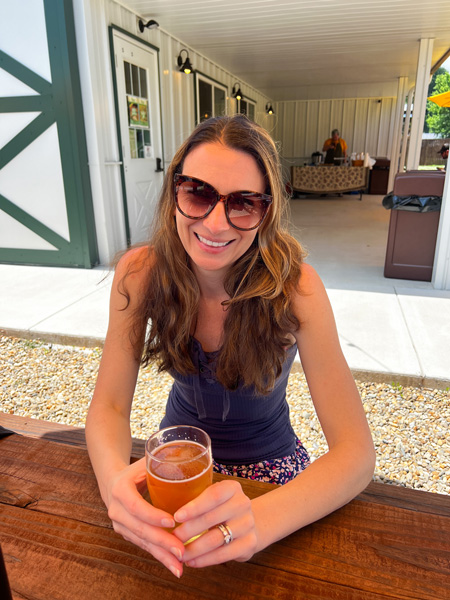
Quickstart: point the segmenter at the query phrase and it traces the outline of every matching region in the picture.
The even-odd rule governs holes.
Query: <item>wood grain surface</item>
[[[358,498],[331,515],[295,533],[257,554],[247,563],[232,562],[204,569],[185,568],[185,573],[179,581],[153,557],[122,538],[114,532],[99,494],[84,443],[84,430],[75,431],[41,422],[29,424],[15,417],[0,415],[0,425],[23,433],[0,438],[0,540],[14,599],[28,600],[153,599],[271,599],[292,598],[322,600],[385,599],[450,600],[450,497],[372,483]],[[245,493],[253,498],[274,488],[270,485],[241,480]],[[30,437],[32,428],[39,437]]]

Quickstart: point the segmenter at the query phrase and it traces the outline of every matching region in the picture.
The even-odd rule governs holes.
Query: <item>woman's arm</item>
[[[341,350],[331,307],[322,282],[310,266],[303,265],[300,290],[293,299],[293,309],[302,326],[295,334],[303,367],[318,416],[329,446],[329,451],[309,466],[291,482],[251,501],[251,512],[242,500],[226,510],[226,484],[237,486],[237,482],[223,481],[223,506],[212,510],[212,503],[222,498],[216,486],[212,486],[210,493],[216,495],[208,505],[207,490],[201,499],[202,506],[192,503],[187,507],[186,522],[177,532],[181,539],[193,534],[190,525],[208,527],[225,520],[236,533],[244,532],[245,542],[238,540],[207,553],[205,546],[207,539],[203,540],[204,555],[198,553],[202,551],[202,538],[187,548],[184,558],[191,566],[204,566],[228,560],[247,560],[252,554],[344,505],[366,487],[373,475],[375,456],[371,435],[357,389]],[[210,544],[223,542],[217,529],[209,533]]]
[[[332,139],[329,139],[324,142],[324,144],[322,150],[324,152],[328,151],[330,148],[334,148],[334,143]]]
[[[148,277],[147,249],[140,248],[124,255],[117,267],[111,291],[109,324],[95,390],[86,421],[86,437],[89,454],[103,500],[106,505],[115,530],[129,540],[150,552],[178,576],[182,571],[181,559],[184,548],[179,540],[161,527],[174,527],[172,516],[155,508],[145,501],[139,492],[145,489],[145,459],[130,465],[131,442],[130,423],[130,413],[139,367],[134,348],[130,340],[131,316],[137,305],[144,280]],[[121,292],[121,281],[128,270],[135,271],[127,277],[126,284],[130,299],[129,306]]]
[[[312,267],[304,265],[302,269],[301,292],[294,298],[294,310],[302,325],[295,335],[302,364],[316,411],[330,450],[314,462],[293,481],[253,501],[259,544],[261,548],[330,513],[349,501],[365,488],[372,478],[375,464],[375,451],[361,400],[352,376],[341,350],[333,314],[324,286]],[[277,512],[281,517],[275,527],[273,517],[268,518],[277,505]]]

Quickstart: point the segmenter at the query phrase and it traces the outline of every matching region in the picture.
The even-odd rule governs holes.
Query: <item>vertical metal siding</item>
[[[393,124],[392,115],[395,105],[395,98],[354,98],[303,100],[276,103],[275,110],[277,121],[274,136],[280,144],[284,165],[288,167],[293,164],[302,164],[310,160],[311,154],[317,150],[322,151],[323,142],[330,136],[332,129],[338,128],[343,139],[347,142],[349,152],[367,152],[372,156],[389,156]]]

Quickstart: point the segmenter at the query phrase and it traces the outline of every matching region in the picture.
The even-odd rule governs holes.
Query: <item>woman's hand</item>
[[[175,524],[172,515],[156,508],[144,500],[140,492],[144,492],[146,485],[145,457],[117,473],[111,482],[108,491],[108,497],[106,501],[109,516],[112,521],[114,530],[128,540],[151,554],[172,572],[175,576],[180,577],[183,570],[182,559],[185,549],[182,542],[171,533],[167,532],[164,528],[173,528]]]
[[[209,487],[197,498],[178,510],[174,516],[175,520],[182,524],[175,529],[174,534],[183,544],[196,535],[203,534],[199,538],[186,546],[182,561],[191,567],[203,567],[234,560],[243,562],[249,560],[253,555],[257,548],[258,539],[251,501],[244,493],[241,486],[237,481],[226,480],[217,483]],[[224,535],[216,526],[224,522],[232,530],[233,540],[228,545],[224,545]]]

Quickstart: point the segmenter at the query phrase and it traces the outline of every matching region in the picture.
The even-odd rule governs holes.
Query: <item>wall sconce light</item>
[[[151,29],[155,29],[159,27],[159,23],[156,21],[152,19],[145,23],[140,19],[139,18],[138,25],[139,29],[142,34],[146,28]]]
[[[274,109],[272,107],[271,103],[266,103],[266,108],[265,106],[266,113],[270,115],[274,114]]]
[[[242,93],[238,82],[236,82],[233,87],[232,91],[232,95],[235,99],[240,100],[243,98],[243,94]],[[237,89],[235,89],[236,87],[237,85]]]
[[[182,49],[177,59],[177,63],[180,68],[179,70],[180,72],[184,72],[185,74],[189,74],[194,71],[191,63],[189,59],[189,54],[187,50],[186,49]],[[183,63],[182,53],[186,51],[186,58]]]

